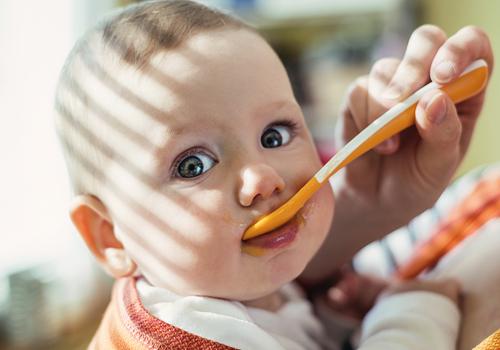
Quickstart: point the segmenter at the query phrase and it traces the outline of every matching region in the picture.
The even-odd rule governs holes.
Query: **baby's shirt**
[[[238,349],[268,349],[272,350],[285,349],[341,349],[340,340],[331,339],[326,333],[325,329],[313,312],[312,306],[293,285],[287,285],[281,290],[287,301],[276,313],[246,306],[239,302],[196,296],[181,297],[164,289],[154,287],[142,278],[137,281],[138,294],[146,310],[157,318],[169,324],[206,339]],[[383,299],[374,307],[364,320],[362,336],[359,349],[365,350],[380,349],[443,349],[455,349],[460,316],[458,309],[447,297],[427,292],[408,292],[390,296]]]
[[[311,305],[291,285],[283,288],[287,301],[277,313],[248,307],[238,302],[198,296],[178,296],[166,290],[152,286],[143,279],[125,278],[117,281],[113,289],[112,298],[97,332],[89,346],[93,350],[123,350],[168,349],[173,350],[206,349],[212,350],[243,349],[275,350],[286,349],[340,349],[340,345],[328,337],[323,326],[313,313]],[[445,350],[454,349],[459,326],[459,313],[457,307],[448,299],[442,296],[425,292],[408,292],[383,298],[364,319],[360,350],[396,349],[400,350],[435,349]]]
[[[152,286],[144,279],[139,279],[136,284],[139,296],[146,310],[159,319],[167,323],[207,339],[239,349],[267,349],[271,350],[286,349],[292,350],[309,349],[313,350],[326,349],[338,349],[336,345],[328,339],[320,322],[313,314],[312,305],[301,296],[298,288],[291,284],[284,286],[280,291],[286,301],[280,309],[276,312],[245,306],[239,302],[207,297],[193,296],[179,296],[165,289]]]
[[[460,313],[456,305],[448,298],[439,294],[421,291],[412,291],[393,295],[384,298],[376,304],[363,321],[362,336],[359,349],[368,350],[376,349],[393,350],[455,349],[459,330]]]

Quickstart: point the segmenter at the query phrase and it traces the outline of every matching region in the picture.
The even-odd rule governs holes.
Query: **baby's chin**
[[[235,300],[244,302],[264,298],[275,293],[280,290],[283,286],[292,282],[301,274],[312,257],[311,251],[291,250],[285,252],[274,258],[267,268],[266,273],[252,281],[250,280],[244,282],[245,285],[240,288],[232,290],[225,298]]]
[[[245,278],[246,273],[242,271],[238,276],[232,276],[221,282],[214,281],[211,285],[199,286],[185,286],[184,288],[166,287],[176,294],[185,296],[192,295],[202,296],[243,302],[263,298],[277,292],[282,286],[291,282],[302,272],[304,265],[296,266],[287,265],[283,264],[282,270],[262,273],[253,274],[253,278]]]

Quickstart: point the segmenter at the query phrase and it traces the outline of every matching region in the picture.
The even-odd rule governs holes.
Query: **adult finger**
[[[336,134],[334,139],[336,140],[336,148],[339,149],[348,142],[360,132],[364,126],[362,118],[366,112],[367,94],[368,96],[368,76],[363,76],[358,78],[350,85],[342,106],[340,110],[340,117],[336,127]]]
[[[468,26],[461,29],[447,40],[437,52],[433,60],[431,68],[431,76],[432,80],[438,83],[445,83],[457,78],[470,63],[477,59],[482,58],[486,60],[490,71],[490,76],[493,69],[493,53],[489,39],[483,30],[475,26]]]
[[[373,66],[369,74],[368,81],[368,95],[367,108],[363,114],[363,119],[358,122],[362,124],[363,128],[370,124],[387,110],[389,106],[386,105],[382,100],[382,93],[386,90],[389,83],[392,79],[400,64],[400,60],[395,58],[385,58],[376,62]],[[378,153],[385,154],[389,154],[395,152],[399,145],[399,137],[396,135],[387,140],[375,148]]]
[[[416,165],[422,180],[424,184],[433,188],[444,185],[441,183],[436,183],[436,181],[447,181],[455,171],[460,161],[460,143],[462,128],[455,106],[451,100],[446,94],[439,90],[428,92],[419,102],[416,111],[416,123],[417,129],[421,137],[421,141],[417,147],[416,160]]]
[[[430,80],[429,76],[432,62],[439,49],[445,42],[447,37],[443,30],[436,26],[432,25],[423,25],[414,31],[409,40],[406,51],[402,60],[390,83],[383,96],[389,105],[395,101],[401,101]]]
[[[371,68],[368,78],[368,92],[369,96],[367,108],[368,108],[368,113],[364,113],[365,120],[361,121],[364,127],[365,127],[376,119],[391,106],[383,104],[383,95],[391,81],[401,62],[398,58],[384,58],[377,61]]]

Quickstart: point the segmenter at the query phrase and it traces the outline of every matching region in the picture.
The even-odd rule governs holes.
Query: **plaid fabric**
[[[443,228],[444,223],[449,221],[457,210],[457,204],[465,201],[477,187],[477,185],[485,180],[500,176],[500,163],[479,168],[466,174],[448,187],[434,206],[413,219],[409,224],[398,229],[381,239],[370,244],[357,253],[353,260],[353,265],[356,271],[382,277],[387,277],[395,274],[400,269],[407,264],[409,257],[413,255],[416,247],[423,242],[430,240],[433,235],[437,233],[438,228]],[[492,193],[498,193],[500,188],[492,189]]]
[[[499,329],[491,335],[480,343],[480,344],[473,348],[473,350],[500,350],[500,329]]]
[[[132,278],[117,280],[114,287],[112,298],[97,332],[89,346],[88,350],[112,350],[116,349],[125,350],[189,350],[196,349],[219,350],[228,350],[233,348],[198,336],[171,325],[154,317],[147,312],[140,301],[135,285],[136,280]]]
[[[481,179],[469,194],[452,209],[443,222],[438,225],[436,230],[431,234],[430,238],[422,242],[414,249],[413,253],[403,266],[400,266],[396,272],[396,276],[403,279],[409,279],[415,277],[427,268],[431,267],[437,263],[439,259],[467,237],[473,234],[488,221],[494,218],[500,217],[500,173],[496,172]]]

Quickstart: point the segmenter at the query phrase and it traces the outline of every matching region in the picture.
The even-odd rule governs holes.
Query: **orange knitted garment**
[[[228,350],[233,348],[201,337],[178,328],[156,318],[146,311],[140,300],[135,286],[136,280],[132,278],[124,278],[116,282],[113,289],[112,298],[99,327],[88,349],[93,350],[144,350],[149,349],[168,350],[188,350],[197,349],[220,350]]]
[[[405,264],[398,269],[396,276],[402,279],[410,279],[415,277],[427,268],[434,266],[439,260],[443,256],[461,242],[465,238],[473,234],[488,221],[494,218],[500,217],[500,173],[494,173],[486,177],[477,184],[469,194],[452,209],[445,219],[430,236],[431,237],[416,247],[411,257],[407,260]]]
[[[474,348],[473,350],[500,350],[500,329],[499,329],[491,335]]]

